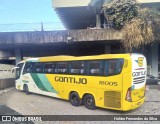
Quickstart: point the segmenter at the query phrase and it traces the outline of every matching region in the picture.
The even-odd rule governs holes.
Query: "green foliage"
[[[122,29],[126,21],[130,21],[138,15],[139,4],[138,3],[136,0],[113,0],[112,2],[108,2],[104,5],[103,10],[104,10],[104,14],[107,15],[104,17],[107,17],[107,20],[112,22],[113,23],[113,27],[116,29]]]
[[[123,41],[122,39],[123,46],[127,52],[132,52],[132,49],[135,48],[141,48],[143,46],[150,44],[156,40],[156,38],[159,38],[160,40],[160,35],[158,33],[160,30],[160,23],[159,19],[160,15],[160,11],[157,10],[159,9],[153,8],[142,8],[144,9],[139,9],[138,14],[138,16],[130,21],[125,23],[125,25],[122,30],[123,34]]]
[[[160,20],[159,22],[160,15],[160,11],[156,8],[140,8],[139,3],[135,0],[113,0],[112,2],[108,2],[104,5],[103,10],[105,16],[107,20],[112,22],[115,29],[121,29],[121,31],[123,35],[122,42],[123,46],[127,53],[128,52],[132,52],[133,48],[140,48],[143,46],[150,44],[157,39],[154,38],[156,37],[160,39],[160,34],[157,33],[160,31]]]
[[[145,9],[140,9],[138,17],[139,18],[144,21],[146,22],[144,24],[148,23],[146,24],[151,25],[153,31],[153,35],[154,33],[156,37],[160,39],[160,34],[156,33],[160,31],[160,10],[159,10],[156,8],[143,8]]]

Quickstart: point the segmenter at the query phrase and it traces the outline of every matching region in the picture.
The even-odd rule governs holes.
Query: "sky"
[[[22,23],[28,24],[29,25],[28,23],[32,23],[27,27],[32,27],[31,25],[33,25],[33,27],[38,24],[42,22],[47,24],[49,24],[53,26],[55,23],[55,29],[57,26],[62,28],[63,27],[56,13],[52,7],[52,0],[0,0],[0,32],[2,27],[3,28],[16,27],[17,24],[17,28],[23,27],[21,26],[23,25]],[[14,23],[14,27],[13,25]]]

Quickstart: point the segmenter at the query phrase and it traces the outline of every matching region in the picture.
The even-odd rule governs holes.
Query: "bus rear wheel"
[[[84,96],[83,102],[86,108],[90,109],[91,110],[97,109],[96,108],[95,104],[95,100],[94,97],[90,94],[88,94]]]
[[[74,92],[72,92],[71,94],[70,92],[69,99],[70,103],[74,106],[80,106],[82,103],[82,101],[79,96],[78,93]]]

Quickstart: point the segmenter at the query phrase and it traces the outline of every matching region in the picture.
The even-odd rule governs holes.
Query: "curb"
[[[15,87],[10,87],[12,88],[3,89],[5,90],[0,90],[0,95],[7,92],[11,91],[15,89]]]

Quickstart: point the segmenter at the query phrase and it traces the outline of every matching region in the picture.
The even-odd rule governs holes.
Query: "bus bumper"
[[[21,90],[21,84],[17,82],[15,84],[16,89]]]
[[[129,103],[128,106],[127,106],[123,108],[123,111],[126,111],[133,110],[139,107],[144,103],[145,99],[146,98],[142,98],[142,99],[135,102],[127,102]]]

